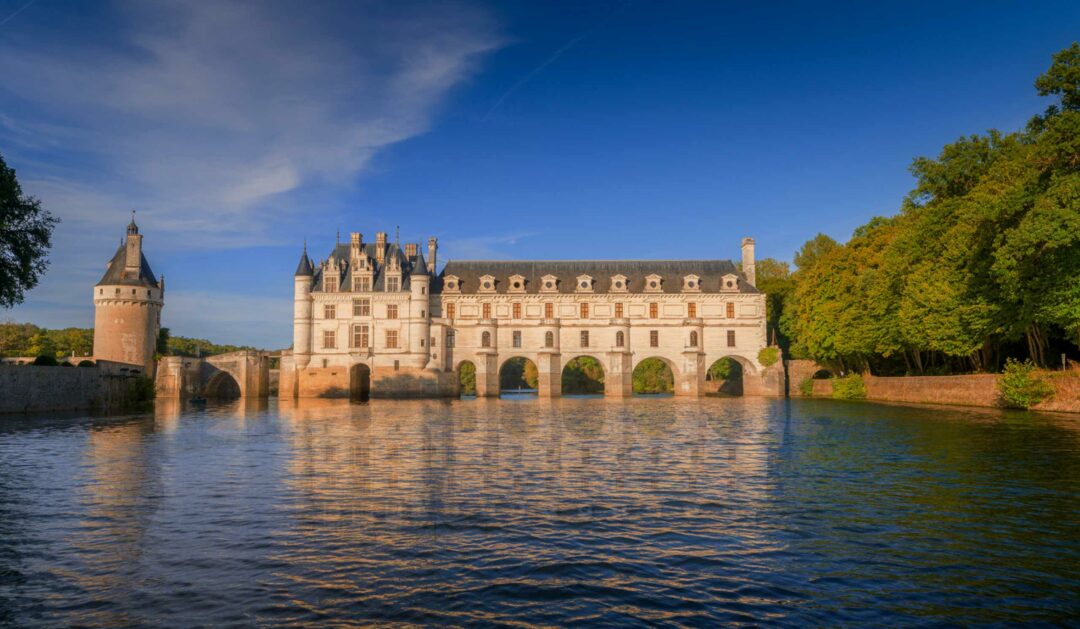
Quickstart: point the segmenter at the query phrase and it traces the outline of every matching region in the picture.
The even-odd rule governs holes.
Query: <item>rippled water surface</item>
[[[243,404],[184,410],[161,403],[153,414],[113,418],[0,418],[0,624],[55,626],[296,626],[322,623],[428,625],[716,625],[721,624],[852,625],[1076,621],[1080,595],[1080,418],[1065,416],[898,407],[851,403],[749,399],[531,400],[496,401]]]

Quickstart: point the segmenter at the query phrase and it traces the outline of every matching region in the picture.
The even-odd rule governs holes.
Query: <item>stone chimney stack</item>
[[[431,237],[428,241],[427,269],[430,275],[434,275],[436,267],[437,241],[436,237]]]
[[[381,231],[376,233],[376,262],[381,265],[385,260],[387,240],[387,233]]]
[[[418,243],[406,243],[404,248],[404,252],[407,259],[412,260],[417,256],[418,250]]]
[[[354,263],[358,260],[362,252],[362,234],[357,232],[350,232],[350,260]]]
[[[747,281],[752,285],[756,287],[755,243],[753,238],[747,237],[742,239],[742,267],[743,273]]]

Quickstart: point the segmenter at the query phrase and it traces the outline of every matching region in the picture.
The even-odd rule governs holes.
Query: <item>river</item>
[[[594,626],[763,624],[805,626],[1076,622],[1080,604],[1080,418],[1065,415],[895,406],[817,400],[636,398],[631,400],[511,397],[501,400],[260,403],[240,402],[187,409],[161,402],[148,414],[114,417],[0,417],[0,626],[306,626],[321,623],[484,626],[589,624]]]

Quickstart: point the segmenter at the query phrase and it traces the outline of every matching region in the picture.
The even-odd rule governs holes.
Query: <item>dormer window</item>
[[[593,278],[588,275],[581,275],[576,278],[576,284],[575,288],[576,292],[593,292]]]
[[[458,277],[453,275],[449,275],[444,278],[444,290],[448,292],[460,292],[460,281]]]
[[[540,288],[541,292],[551,293],[558,292],[558,278],[553,275],[546,275],[541,278],[541,284]]]
[[[691,274],[683,277],[683,286],[682,288],[683,292],[701,292],[700,280],[699,276]]]
[[[330,275],[324,275],[324,291],[330,293],[337,292],[338,286],[338,277]]]
[[[726,274],[721,279],[721,284],[720,288],[721,292],[738,292],[739,288],[738,280],[738,276],[734,274]]]
[[[397,276],[387,276],[386,281],[385,290],[388,292],[396,292],[400,290],[400,284],[401,278]]]
[[[479,292],[484,293],[493,293],[496,289],[496,278],[491,275],[482,275],[479,281]]]
[[[526,281],[524,276],[520,275],[513,275],[509,277],[508,291],[512,293],[525,293]]]
[[[646,275],[644,287],[645,292],[662,292],[663,279],[662,276],[656,274],[652,274],[647,276]]]
[[[628,288],[628,278],[625,276],[620,274],[611,277],[610,292],[627,292]]]

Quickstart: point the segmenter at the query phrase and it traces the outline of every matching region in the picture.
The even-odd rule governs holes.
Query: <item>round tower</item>
[[[431,321],[430,304],[430,276],[426,265],[422,258],[414,258],[410,279],[409,325],[410,353],[421,358],[417,362],[418,366],[427,367],[431,351],[430,346],[430,325]]]
[[[300,369],[306,368],[311,358],[312,340],[311,336],[312,320],[312,309],[311,292],[314,274],[313,266],[308,256],[305,245],[301,258],[294,276],[294,317],[293,356],[295,368]]]
[[[142,366],[146,375],[153,376],[155,369],[154,359],[160,327],[160,314],[163,306],[164,278],[156,279],[142,251],[142,237],[135,222],[134,211],[125,238],[109,263],[105,276],[95,285],[93,294],[95,313],[93,354],[94,358]]]

